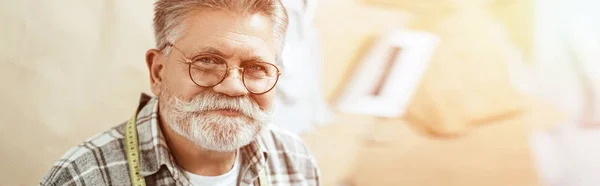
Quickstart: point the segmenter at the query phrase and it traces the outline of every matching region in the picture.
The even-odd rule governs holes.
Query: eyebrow
[[[228,58],[233,57],[233,54],[226,54],[219,50],[213,47],[209,46],[205,47],[203,47],[199,49],[195,50],[196,51],[193,56],[189,56],[192,58],[196,57],[202,54],[203,53],[208,53],[220,56],[224,58]],[[265,62],[269,63],[270,61],[263,57],[259,56],[251,56],[253,57],[245,58],[245,59],[241,61],[241,63],[254,62]]]
[[[232,54],[226,55],[224,53],[217,49],[213,47],[207,46],[209,47],[203,47],[199,49],[195,50],[196,51],[193,56],[190,57],[195,57],[203,53],[209,53],[221,56],[222,57],[227,58],[232,57]]]

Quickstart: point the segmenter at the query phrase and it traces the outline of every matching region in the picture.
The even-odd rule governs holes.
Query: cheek
[[[270,109],[273,103],[273,102],[275,95],[275,91],[273,90],[265,94],[259,95],[252,95],[250,96],[253,100],[257,102],[258,105],[262,108],[266,109]]]
[[[165,85],[171,94],[176,96],[184,101],[190,101],[193,97],[197,95],[205,89],[199,87],[191,81],[189,77],[188,72],[178,68],[170,68],[165,75],[164,87]]]

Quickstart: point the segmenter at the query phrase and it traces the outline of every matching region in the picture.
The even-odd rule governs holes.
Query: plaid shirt
[[[314,158],[298,136],[275,129],[274,127],[270,127],[259,135],[255,141],[240,149],[242,160],[242,165],[237,184],[242,186],[252,184],[258,186],[258,174],[263,167],[268,166],[268,182],[272,185],[320,185],[319,178],[319,170]],[[125,141],[124,136],[125,124],[121,124],[106,132],[102,133],[71,149],[56,163],[42,180],[40,185],[62,186],[67,185],[131,185],[125,149]],[[137,117],[137,125],[140,154],[141,174],[146,180],[147,185],[191,185],[190,180],[176,164],[158,125],[157,113],[158,109],[158,103],[157,98],[151,98],[143,93],[139,106],[140,110]]]

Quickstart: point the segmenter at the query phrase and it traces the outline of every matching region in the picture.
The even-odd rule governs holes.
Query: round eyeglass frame
[[[247,86],[245,81],[244,68],[242,67],[236,67],[234,66],[230,67],[226,62],[225,64],[227,69],[221,80],[214,84],[215,85],[208,86],[204,86],[197,83],[192,76],[192,71],[191,71],[193,62],[190,58],[186,57],[184,53],[177,47],[173,44],[171,43],[167,43],[166,47],[170,47],[174,48],[179,51],[179,52],[183,57],[184,55],[185,62],[181,62],[183,63],[187,63],[188,65],[188,75],[194,84],[195,84],[200,87],[205,88],[211,88],[218,85],[224,81],[227,76],[228,76],[231,69],[242,70],[241,74],[242,78],[242,83],[247,91],[255,95],[261,95],[269,92],[273,89],[274,89],[278,82],[279,78],[279,76],[283,74],[282,73],[278,67],[276,65],[264,62],[253,62],[256,63],[262,63],[270,65],[274,67],[277,71],[277,73],[276,78],[274,83],[270,88],[263,92],[257,93],[250,90]],[[223,61],[227,61],[224,58],[218,55],[211,54],[212,57],[216,57]]]

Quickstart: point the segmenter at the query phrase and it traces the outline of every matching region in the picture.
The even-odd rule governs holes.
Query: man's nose
[[[226,76],[221,83],[213,87],[213,91],[221,93],[230,96],[234,97],[236,96],[240,96],[248,94],[248,91],[244,85],[242,78],[241,69],[238,67],[230,67]]]

